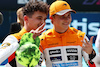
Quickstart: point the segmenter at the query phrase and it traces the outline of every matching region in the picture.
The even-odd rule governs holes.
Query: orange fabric
[[[14,36],[15,36],[19,41],[26,32],[27,34],[27,32],[24,27],[19,33],[11,34]]]
[[[81,40],[85,39],[84,38],[84,35],[85,33],[78,30],[74,28],[69,27],[67,31],[66,32],[61,34],[57,33],[54,29],[51,29],[43,33],[40,37],[41,41],[40,42],[41,47],[42,45],[42,49],[40,46],[40,50],[42,53],[44,49],[49,48],[61,46],[78,46],[76,45],[82,46],[82,44]]]

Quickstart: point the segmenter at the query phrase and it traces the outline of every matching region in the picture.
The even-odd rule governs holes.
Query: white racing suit
[[[24,28],[18,33],[12,34],[6,37],[2,44],[2,46],[0,46],[0,65],[5,65],[5,67],[25,67],[23,66],[18,63],[17,62],[17,66],[15,65],[11,65],[13,66],[9,65],[9,61],[10,63],[15,57],[15,52],[18,48],[19,47],[19,43],[18,43],[23,35],[28,32],[24,29],[26,28]],[[4,62],[4,63],[3,64],[3,62]]]

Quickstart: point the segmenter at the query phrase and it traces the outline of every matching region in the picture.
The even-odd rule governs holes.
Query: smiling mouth
[[[68,23],[63,23],[63,25],[68,25]]]

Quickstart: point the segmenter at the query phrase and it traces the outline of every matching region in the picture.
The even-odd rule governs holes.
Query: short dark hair
[[[32,1],[34,0],[30,1],[23,7],[23,14],[28,16],[32,16],[30,15],[34,14],[35,11],[39,11],[47,14],[48,16],[49,8],[47,4],[48,3],[44,3],[43,1]]]

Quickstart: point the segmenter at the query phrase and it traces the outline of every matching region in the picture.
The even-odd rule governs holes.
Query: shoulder
[[[70,31],[79,36],[80,37],[84,37],[85,36],[85,32],[82,32],[82,31],[72,27],[70,27]]]
[[[18,39],[16,40],[20,40],[22,36],[19,32],[18,33],[10,34],[13,36],[16,38]]]
[[[9,35],[4,39],[3,43],[7,42],[10,43],[14,42],[18,42],[17,38],[11,35]]]
[[[82,31],[72,27],[70,27],[70,30],[75,33],[77,34],[81,33],[85,34],[85,32],[82,32]]]

